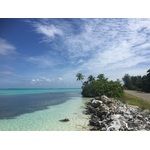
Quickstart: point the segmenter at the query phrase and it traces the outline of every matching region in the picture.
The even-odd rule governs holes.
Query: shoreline
[[[42,110],[33,112],[34,113],[28,113],[15,117],[17,118],[11,119],[4,119],[0,120],[0,131],[87,131],[88,129],[88,121],[89,119],[87,115],[83,114],[83,112],[85,108],[85,103],[87,102],[87,98],[77,97],[79,96],[75,97],[71,97],[70,99],[65,102],[61,104],[49,106],[47,109]],[[68,122],[62,122],[58,121],[60,120],[65,118],[69,118],[70,121]]]

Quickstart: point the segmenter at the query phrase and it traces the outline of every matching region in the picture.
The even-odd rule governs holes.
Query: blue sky
[[[81,87],[81,83],[76,81],[76,74],[79,72],[83,73],[87,78],[91,74],[95,76],[102,73],[111,80],[121,79],[125,73],[132,75],[144,75],[149,68],[150,70],[150,19],[64,19],[0,19],[0,83],[0,88],[31,88],[38,87],[36,88]]]

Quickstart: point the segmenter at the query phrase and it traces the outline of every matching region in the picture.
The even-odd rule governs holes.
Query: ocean
[[[90,99],[86,98],[82,98],[81,93],[81,89],[68,89],[1,89],[0,92],[0,131],[80,131],[85,130],[88,123],[88,116],[83,113],[85,105],[85,103]],[[63,119],[67,118],[71,121],[65,122],[60,122],[59,120]]]

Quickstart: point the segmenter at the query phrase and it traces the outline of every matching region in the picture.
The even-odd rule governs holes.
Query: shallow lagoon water
[[[87,126],[88,122],[88,116],[83,114],[84,109],[82,108],[85,106],[85,102],[87,102],[87,99],[81,97],[81,93],[80,95],[81,90],[77,89],[69,91],[67,91],[67,89],[64,91],[59,90],[59,92],[49,92],[40,94],[35,93],[29,94],[16,95],[4,94],[0,96],[0,101],[8,100],[9,103],[14,104],[9,106],[7,102],[5,104],[5,109],[8,109],[8,113],[6,110],[6,115],[4,108],[0,110],[1,112],[3,109],[3,113],[1,113],[0,126],[0,130],[3,131],[57,131],[80,131],[85,130],[84,126]],[[60,122],[59,119],[69,118],[71,120],[68,122]],[[19,103],[18,107],[22,107],[23,111],[19,111],[21,110],[19,109],[14,109],[10,107],[13,106],[16,108],[17,108],[17,103]],[[10,113],[16,111],[15,110],[19,112],[13,114]],[[0,107],[2,107],[2,103],[1,102]],[[8,107],[7,106],[11,108],[11,109],[7,108]],[[11,98],[12,96],[12,100],[11,102]],[[16,102],[15,106],[14,105]]]

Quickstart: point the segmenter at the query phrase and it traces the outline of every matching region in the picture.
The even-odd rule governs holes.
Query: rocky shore
[[[138,107],[125,104],[124,104],[119,101],[112,98],[108,98],[108,97],[104,95],[99,98],[92,99],[91,101],[86,104],[86,109],[85,113],[88,114],[90,114],[89,126],[91,131],[95,130],[96,131],[139,131],[150,130],[150,110],[143,110]]]

